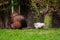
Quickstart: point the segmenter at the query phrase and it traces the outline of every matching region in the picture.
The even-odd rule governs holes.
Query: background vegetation
[[[15,8],[12,10],[17,11],[19,13],[23,15],[26,16],[28,22],[28,24],[30,27],[33,27],[33,25],[32,25],[34,22],[44,22],[47,25],[46,28],[49,28],[55,25],[56,27],[59,27],[60,26],[60,23],[59,23],[60,19],[59,18],[60,18],[60,12],[59,12],[60,11],[60,0],[0,0],[0,6],[1,8],[0,8],[0,13],[2,13],[3,16],[3,13],[8,13],[4,15],[10,15],[12,11],[11,7],[13,6]],[[14,2],[12,3],[12,1]],[[5,24],[7,24],[4,22]],[[4,11],[4,12],[1,11]],[[9,20],[6,18],[6,19]],[[57,26],[57,25],[59,25]],[[48,20],[49,19],[49,20]],[[55,24],[56,24],[56,25]]]

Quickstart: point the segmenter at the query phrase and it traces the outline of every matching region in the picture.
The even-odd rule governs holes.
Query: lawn
[[[58,29],[25,29],[21,30],[17,29],[0,29],[0,40],[60,40],[60,28]]]

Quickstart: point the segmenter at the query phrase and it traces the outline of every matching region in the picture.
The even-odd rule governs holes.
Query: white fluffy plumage
[[[42,23],[38,22],[33,24],[35,25],[34,26],[36,29],[41,28],[46,25],[44,24],[46,23]]]

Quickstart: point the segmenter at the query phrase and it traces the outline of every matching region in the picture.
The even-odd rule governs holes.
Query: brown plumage
[[[16,29],[17,28],[21,28],[21,23],[17,21],[11,24],[12,29],[13,28]]]
[[[19,14],[15,12],[15,14],[14,12],[11,16],[11,23],[12,21],[11,27],[15,29],[18,28],[26,27],[27,25],[26,21],[24,16],[20,15]],[[25,26],[25,24],[26,24],[26,25]]]

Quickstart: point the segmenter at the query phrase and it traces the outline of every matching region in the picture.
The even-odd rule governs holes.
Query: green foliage
[[[40,4],[36,1],[38,0],[31,0],[30,3],[31,7],[30,7],[33,12],[35,12],[34,19],[35,21],[40,19],[40,11],[39,13],[40,9],[37,5],[38,5]]]
[[[19,3],[19,1],[17,0],[13,0],[13,4],[13,5],[17,6]],[[12,1],[12,0],[11,0],[11,1]]]
[[[41,6],[43,7],[44,6],[46,7],[48,5],[48,7],[53,6],[54,8],[58,8],[60,4],[60,0],[31,0],[32,9],[37,11],[37,12],[41,10],[38,10],[38,8],[37,5],[36,5],[37,3],[39,4],[39,7],[41,7]],[[41,9],[41,8],[40,8]],[[38,10],[38,11],[37,10]]]
[[[50,9],[48,8],[53,7],[56,11],[60,6],[60,0],[31,0],[31,4],[30,2],[31,6],[31,8],[35,13],[34,18],[37,18],[35,19],[34,20],[38,19],[36,20],[40,20],[41,15],[40,12],[43,8],[44,10],[44,7],[48,9],[49,11]],[[54,13],[50,12],[52,13],[48,12],[47,12],[44,17],[44,21],[47,25],[47,27],[52,27],[52,14]],[[43,14],[44,16],[44,13]],[[50,15],[51,15],[51,16],[50,17]]]
[[[49,14],[46,14],[44,18],[44,23],[47,25],[43,28],[51,28],[52,26],[52,13],[47,13]]]

